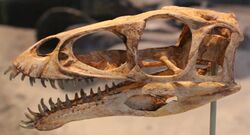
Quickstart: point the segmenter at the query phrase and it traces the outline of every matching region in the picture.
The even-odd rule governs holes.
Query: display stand
[[[217,105],[217,101],[212,101],[210,104],[210,127],[209,131],[210,129],[209,135],[216,135],[216,117]],[[216,65],[212,65],[211,70],[211,75],[216,75],[217,71],[217,69]]]

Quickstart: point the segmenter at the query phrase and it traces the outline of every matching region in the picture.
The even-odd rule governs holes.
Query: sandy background
[[[51,97],[56,97],[64,95],[63,91],[50,88],[45,89],[37,82],[32,88],[27,81],[21,82],[18,78],[10,82],[7,76],[3,76],[3,72],[11,62],[11,60],[35,42],[34,35],[34,31],[30,29],[24,29],[5,26],[0,26],[0,85],[0,135],[65,135],[69,134],[78,135],[133,135],[141,134],[148,135],[204,135],[208,134],[209,128],[209,104],[182,114],[156,118],[132,117],[113,117],[93,119],[69,123],[61,128],[47,132],[43,132],[32,130],[23,129],[18,126],[19,121],[25,118],[23,114],[28,106],[36,110],[36,106],[42,96],[46,101]],[[250,135],[250,94],[249,90],[250,82],[250,52],[249,47],[244,45],[237,53],[236,64],[236,75],[237,81],[242,87],[242,91],[218,101],[217,132],[218,135]],[[225,6],[221,7],[216,7],[217,10],[235,12],[239,20],[243,30],[249,29],[250,19],[249,15],[250,11],[250,7],[230,6]]]

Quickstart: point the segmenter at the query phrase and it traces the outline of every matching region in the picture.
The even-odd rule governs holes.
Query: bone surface
[[[35,128],[39,130],[51,130],[60,127],[69,122],[79,120],[110,116],[141,116],[156,117],[185,112],[239,91],[240,87],[234,80],[234,71],[233,71],[235,52],[240,42],[243,38],[237,21],[233,13],[224,13],[208,10],[170,6],[157,10],[147,12],[133,16],[125,16],[79,28],[50,36],[41,40],[27,50],[15,59],[12,66],[6,70],[5,74],[10,73],[10,79],[15,78],[19,73],[23,75],[22,80],[25,76],[29,77],[31,86],[39,79],[45,88],[48,82],[54,88],[56,88],[56,81],[62,89],[68,80],[75,82],[80,80],[84,80],[89,83],[95,83],[93,78],[104,79],[114,81],[121,81],[117,84],[107,85],[103,88],[91,89],[89,95],[82,89],[72,100],[66,95],[64,101],[58,98],[56,102],[50,99],[48,107],[42,99],[38,108],[39,112],[34,112],[28,109],[29,114],[24,115],[28,118],[28,121],[22,121],[20,125],[26,128]],[[182,31],[175,45],[166,47],[139,49],[140,44],[140,40],[148,21],[159,18],[169,20],[174,19],[183,23]],[[77,54],[74,51],[74,43],[80,38],[100,31],[108,31],[118,36],[124,43],[126,50],[113,50],[95,51],[87,53]],[[156,71],[149,73],[143,71],[151,67],[164,67],[164,70]],[[216,75],[211,75],[211,71],[216,68]]]

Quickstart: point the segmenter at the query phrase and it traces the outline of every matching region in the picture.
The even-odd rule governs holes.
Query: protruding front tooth
[[[40,102],[44,112],[49,112],[49,110],[48,108],[44,103],[43,97]]]
[[[31,123],[22,121],[19,123],[19,127],[20,126],[24,128],[33,129],[34,127],[34,123],[32,121]]]
[[[42,78],[41,81],[42,86],[46,88],[47,87],[45,83],[45,81],[48,81]]]
[[[35,122],[31,120],[28,121],[25,121],[21,120],[22,123],[29,124]]]
[[[55,80],[49,79],[51,80],[49,80],[52,87],[52,88],[57,89],[55,85]]]

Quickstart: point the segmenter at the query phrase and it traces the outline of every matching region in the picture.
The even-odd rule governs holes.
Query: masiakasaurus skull
[[[22,73],[22,80],[27,75],[30,79],[31,84],[35,83],[35,79],[40,79],[42,84],[45,86],[45,81],[50,81],[52,87],[55,87],[55,81],[61,84],[68,80],[91,79],[96,78],[114,80],[120,80],[123,82],[110,86],[106,85],[104,89],[98,88],[95,93],[91,88],[90,93],[87,95],[85,91],[81,90],[79,96],[76,92],[74,99],[70,100],[66,94],[65,102],[58,99],[55,104],[50,98],[48,108],[44,103],[43,99],[38,107],[39,113],[34,112],[29,109],[30,114],[25,114],[29,121],[22,121],[20,126],[28,128],[35,128],[39,130],[49,130],[57,128],[71,121],[109,116],[129,115],[138,116],[148,116],[153,117],[179,113],[187,111],[236,92],[241,88],[235,83],[233,71],[235,52],[242,38],[238,23],[233,14],[229,13],[222,13],[208,10],[169,6],[161,9],[147,12],[132,16],[125,16],[60,33],[55,35],[50,36],[41,40],[27,50],[14,60],[13,65],[6,72],[11,71],[10,75],[10,79],[14,78],[20,73]],[[156,48],[150,48],[138,50],[139,41],[142,35],[147,22],[158,18],[178,20],[184,24],[181,34],[175,46]],[[76,56],[72,47],[74,43],[78,38],[100,31],[108,31],[113,33],[120,37],[126,46],[126,50],[114,50],[96,51]],[[161,67],[165,67],[164,70],[147,73],[143,69],[150,67]]]

